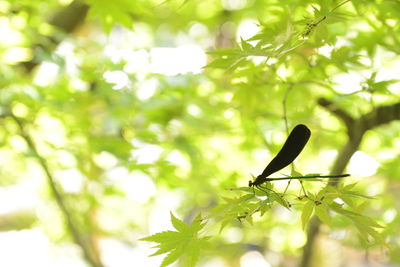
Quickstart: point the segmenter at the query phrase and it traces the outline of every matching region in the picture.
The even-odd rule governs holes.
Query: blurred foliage
[[[356,119],[380,106],[399,103],[400,2],[396,1],[325,1],[177,0],[127,1],[21,1],[1,0],[0,7],[2,36],[0,40],[0,161],[0,184],[5,191],[26,184],[37,191],[37,200],[25,215],[18,210],[0,216],[1,229],[42,228],[54,242],[72,241],[83,247],[85,258],[91,266],[102,266],[97,242],[103,238],[113,238],[139,247],[138,239],[148,235],[157,213],[171,211],[183,220],[171,216],[173,225],[182,235],[185,242],[193,242],[193,256],[184,247],[167,256],[165,265],[173,262],[182,253],[192,265],[198,258],[202,264],[214,257],[223,259],[228,266],[239,266],[239,258],[249,249],[280,254],[277,265],[285,266],[287,258],[301,258],[301,248],[306,242],[306,229],[311,215],[315,214],[324,224],[319,234],[356,251],[379,251],[385,243],[380,261],[400,264],[398,231],[400,227],[399,202],[400,174],[399,155],[400,125],[398,120],[367,131],[359,149],[369,160],[380,163],[377,171],[364,176],[356,173],[337,187],[327,187],[321,182],[304,182],[309,199],[298,193],[302,188],[293,181],[286,195],[281,196],[286,184],[268,185],[274,192],[265,200],[265,192],[246,188],[251,173],[259,173],[279,150],[289,130],[299,123],[307,124],[313,132],[310,142],[296,164],[296,171],[328,173],[338,152],[349,142],[344,123],[317,103],[320,98],[329,99],[339,109]],[[208,64],[200,73],[180,72],[174,76],[154,71],[154,48],[183,46],[188,44],[209,52]],[[134,199],[143,183],[143,192],[155,185],[156,190],[142,200]],[[201,230],[212,236],[205,252],[201,235],[194,237]],[[241,238],[233,242],[223,233],[239,230]],[[358,169],[368,168],[369,162],[357,162]],[[70,14],[82,14],[82,21],[72,20]],[[207,225],[199,222],[199,210],[207,220]],[[349,255],[343,255],[341,262],[346,265]],[[147,240],[163,243],[169,239],[156,239]],[[161,243],[159,254],[168,252]],[[23,221],[10,220],[17,214]],[[315,249],[327,254],[323,246]],[[173,69],[174,58],[167,65]]]

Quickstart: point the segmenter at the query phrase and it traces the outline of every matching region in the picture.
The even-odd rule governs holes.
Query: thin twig
[[[343,2],[331,10],[330,13],[334,12],[335,10],[339,8],[345,4],[349,2],[351,2],[351,0],[347,0]]]
[[[293,89],[294,85],[292,82],[289,87],[286,89],[284,97],[282,102],[283,106],[283,118],[285,123],[285,127],[287,135],[289,135],[289,131],[287,115],[287,101],[290,91]],[[290,185],[291,181],[292,180],[289,180],[286,187],[284,191],[285,194],[288,189]],[[293,161],[291,164],[291,173],[292,171],[292,174],[295,169]]]

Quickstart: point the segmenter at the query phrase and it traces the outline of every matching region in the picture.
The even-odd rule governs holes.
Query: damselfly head
[[[257,180],[256,179],[256,177],[252,174],[250,174],[252,178],[252,180],[249,180],[249,187],[251,187],[255,185],[253,181]]]

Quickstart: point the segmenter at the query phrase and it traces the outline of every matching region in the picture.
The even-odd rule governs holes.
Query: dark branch
[[[88,6],[80,1],[74,1],[69,5],[55,13],[49,21],[49,24],[54,26],[66,33],[72,33],[84,20],[86,16],[89,6]]]
[[[53,26],[65,33],[71,33],[76,30],[78,26],[82,24],[85,18],[89,8],[89,6],[85,4],[78,0],[76,0],[69,5],[63,8],[57,12],[49,19],[48,23]],[[31,60],[20,64],[27,72],[31,71],[40,63],[38,59],[39,55],[37,53],[44,50],[50,53],[61,41],[51,37],[47,37],[47,40],[43,41],[37,45],[33,48],[35,53],[34,58]]]
[[[326,109],[337,117],[343,121],[347,128],[348,129],[350,129],[351,125],[354,123],[354,119],[344,111],[339,109],[336,104],[324,98],[319,98],[318,100],[318,104]]]
[[[361,120],[362,120],[364,125],[365,125],[366,130],[372,129],[377,127],[395,120],[399,120],[400,118],[400,103],[395,103],[395,104],[384,106],[378,107],[369,113],[362,116]]]
[[[400,103],[396,103],[391,105],[381,106],[374,108],[374,110],[364,115],[357,119],[354,119],[345,112],[336,107],[331,101],[322,98],[318,100],[318,104],[325,108],[345,123],[348,131],[348,141],[340,151],[336,159],[332,168],[332,173],[342,173],[354,153],[358,150],[365,132],[372,129],[395,120],[400,120]],[[307,237],[307,242],[303,249],[303,253],[301,261],[299,265],[301,267],[307,267],[311,265],[312,253],[316,239],[319,233],[321,222],[314,216],[310,222]],[[333,181],[330,185],[336,186],[337,182]]]

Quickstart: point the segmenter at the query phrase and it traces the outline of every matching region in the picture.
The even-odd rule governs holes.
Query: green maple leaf
[[[199,232],[205,225],[199,214],[190,225],[187,224],[177,218],[171,213],[171,220],[172,224],[177,231],[168,231],[162,232],[140,239],[142,241],[146,241],[160,243],[153,248],[159,248],[156,252],[149,256],[154,256],[166,253],[168,253],[161,264],[160,267],[168,266],[179,259],[183,261],[185,265],[190,267],[195,266],[200,254],[201,250],[208,246],[208,241],[209,237],[199,237]]]

